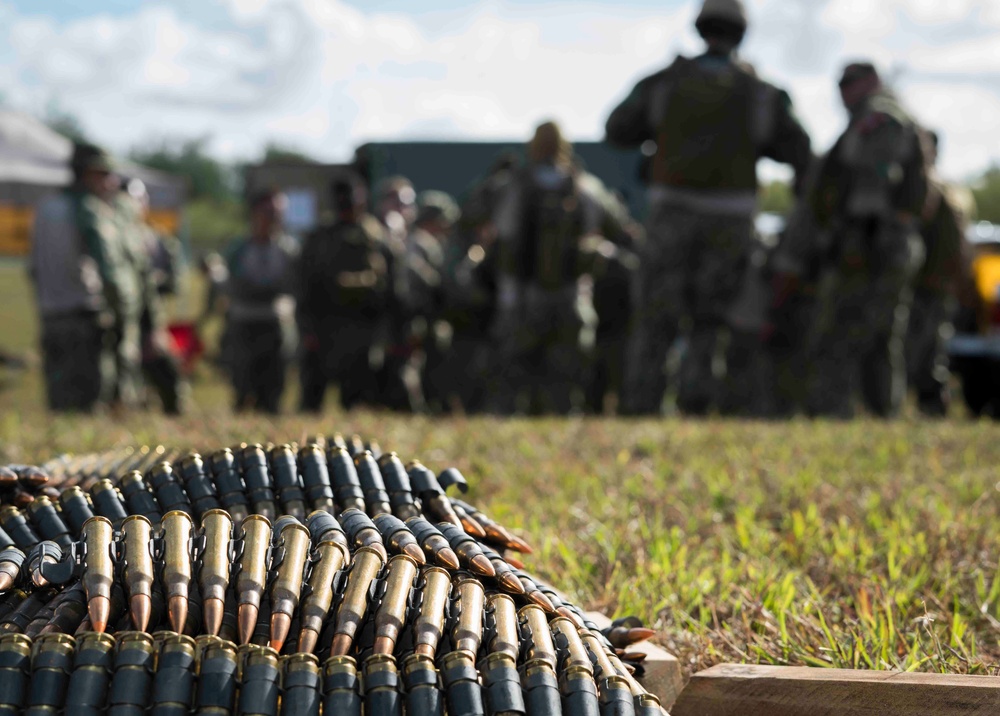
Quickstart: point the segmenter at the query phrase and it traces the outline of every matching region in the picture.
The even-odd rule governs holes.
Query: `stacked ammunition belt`
[[[465,492],[466,479],[453,467],[436,474],[417,461],[404,464],[395,453],[382,453],[376,444],[314,437],[300,445],[241,445],[202,455],[147,448],[56,460],[43,467],[0,467],[0,713],[216,714],[517,715],[662,715],[658,700],[643,689],[621,647],[651,633],[626,622],[604,633],[564,596],[527,572],[511,552],[530,553],[528,544],[475,507],[446,493],[452,485]]]

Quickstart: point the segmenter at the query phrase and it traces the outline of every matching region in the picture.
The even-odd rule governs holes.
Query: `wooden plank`
[[[923,714],[946,716],[994,715],[1000,712],[1000,677],[814,668],[721,664],[695,674],[681,693],[671,712],[673,716],[891,716]]]
[[[646,641],[635,645],[626,651],[632,650],[646,653],[647,657],[643,663],[644,669],[644,675],[639,681],[648,692],[658,697],[664,709],[669,710],[675,702],[683,687],[683,679],[679,661],[673,655],[651,642]],[[596,612],[590,612],[586,615],[602,629],[611,625],[611,620],[603,614]]]

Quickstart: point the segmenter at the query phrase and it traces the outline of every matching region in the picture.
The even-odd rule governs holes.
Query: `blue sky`
[[[571,1],[479,0],[0,0],[0,99],[6,104],[38,115],[55,106],[79,116],[89,132],[118,151],[161,138],[209,137],[213,151],[232,158],[254,158],[268,141],[278,141],[331,161],[348,159],[355,145],[369,139],[436,138],[522,138],[540,119],[558,118],[575,139],[600,139],[605,116],[638,78],[667,64],[675,54],[698,52],[699,43],[690,26],[698,4],[684,0]],[[923,122],[940,130],[944,138],[943,170],[954,179],[969,176],[1000,157],[1000,0],[748,0],[752,25],[743,53],[765,77],[788,89],[819,151],[828,146],[845,122],[833,81],[845,60],[873,57]]]

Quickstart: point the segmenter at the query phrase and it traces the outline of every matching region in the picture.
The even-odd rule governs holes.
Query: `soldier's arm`
[[[650,95],[649,86],[652,78],[647,78],[638,83],[624,101],[613,110],[606,123],[606,141],[613,145],[626,148],[638,147],[644,142],[654,138],[654,129],[650,123]]]
[[[811,142],[807,133],[796,115],[789,95],[784,90],[777,90],[773,96],[774,107],[772,111],[774,119],[773,130],[770,138],[763,148],[762,154],[772,160],[790,165],[795,173],[794,189],[797,196],[802,196],[806,178],[812,159]]]
[[[117,272],[112,269],[108,250],[107,239],[100,231],[98,217],[91,203],[97,199],[85,199],[80,202],[77,211],[77,222],[85,253],[93,259],[96,265],[103,284],[105,295],[112,305],[116,305],[120,290]]]

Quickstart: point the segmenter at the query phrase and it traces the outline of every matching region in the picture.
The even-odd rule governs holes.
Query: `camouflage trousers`
[[[231,320],[227,327],[227,337],[231,358],[231,377],[235,395],[234,408],[238,411],[254,409],[276,415],[280,408],[280,402],[285,386],[286,362],[284,352],[284,333],[278,320],[259,320],[237,321]]]
[[[102,326],[99,314],[81,311],[73,314],[43,317],[41,328],[41,345],[43,356],[43,367],[48,405],[52,411],[91,411],[100,404],[110,401],[115,392],[116,370],[116,358],[112,333]]]
[[[635,320],[628,353],[621,411],[627,414],[656,414],[660,412],[667,387],[666,360],[668,352],[683,330],[687,335],[687,347],[676,379],[678,407],[687,412],[704,413],[712,405],[714,389],[713,364],[717,359],[720,332],[726,324],[728,312],[742,284],[751,246],[753,227],[751,217],[710,215],[671,205],[653,205],[648,223],[648,239],[642,251],[640,269],[633,296]]]
[[[950,376],[946,347],[948,336],[951,332],[950,316],[952,312],[952,300],[948,295],[938,292],[918,289],[914,294],[905,344],[905,353],[908,383],[916,392],[919,408],[923,414],[941,416],[946,413],[950,398],[948,385]]]
[[[880,417],[890,417],[899,412],[906,392],[904,344],[912,295],[911,281],[922,259],[921,239],[904,226],[893,223],[881,226],[875,231],[848,228],[839,238],[840,251],[836,267],[821,281],[817,324],[818,336],[806,409],[810,414],[849,419],[855,415],[855,402],[859,396],[870,410]]]

